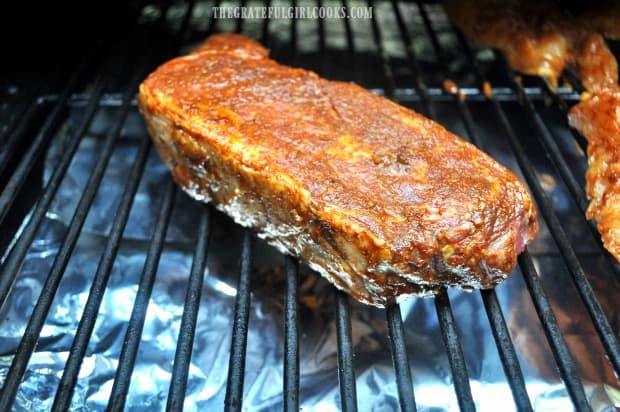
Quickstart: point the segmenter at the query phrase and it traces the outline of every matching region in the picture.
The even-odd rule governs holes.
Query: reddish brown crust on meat
[[[542,0],[533,2],[516,0],[445,0],[446,10],[450,17],[468,37],[481,44],[501,50],[512,67],[521,72],[546,78],[554,87],[562,71],[567,67],[575,70],[587,90],[594,91],[616,85],[618,81],[618,67],[614,56],[606,47],[603,37],[598,33],[584,26],[576,19],[563,12],[554,1]]]
[[[227,51],[241,54],[247,58],[265,58],[269,56],[269,51],[256,42],[248,42],[248,38],[242,35],[231,33],[229,33],[224,36],[220,35],[211,36],[196,48],[192,53],[211,52],[218,52]]]
[[[401,294],[427,294],[446,284],[468,288],[494,286],[515,268],[517,253],[537,233],[536,213],[525,187],[512,173],[472,146],[422,116],[352,84],[324,80],[309,71],[282,66],[260,55],[262,47],[248,39],[231,38],[240,51],[222,47],[228,35],[212,38],[196,53],[167,62],[145,80],[140,89],[139,104],[162,158],[169,164],[178,183],[196,197],[206,196],[241,223],[256,229],[267,241],[305,261],[358,300],[381,306],[391,303]],[[234,212],[238,209],[248,212],[245,217]]]
[[[597,220],[598,228],[606,247],[615,258],[620,262],[620,88],[613,90],[607,89],[586,97],[583,101],[572,108],[569,113],[569,121],[571,125],[579,130],[588,140],[588,159],[589,167],[586,177],[586,191],[591,202],[587,211],[587,218]]]

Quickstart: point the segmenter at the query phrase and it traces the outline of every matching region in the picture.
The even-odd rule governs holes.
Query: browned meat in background
[[[616,85],[618,81],[618,67],[614,56],[607,47],[601,34],[583,25],[556,2],[551,0],[528,1],[510,0],[448,0],[444,1],[446,11],[455,24],[469,37],[475,42],[501,50],[511,66],[523,73],[540,76],[546,79],[554,86],[565,68],[574,70],[587,90],[594,91]]]
[[[591,201],[587,211],[587,218],[597,220],[599,230],[606,248],[620,261],[620,88],[599,91],[572,108],[569,114],[570,124],[581,132],[588,139],[588,156],[589,168],[586,176],[587,180],[586,192]]]
[[[161,157],[170,167],[177,182],[194,198],[211,201],[240,224],[254,228],[260,236],[282,251],[296,255],[336,285],[362,302],[384,306],[407,294],[430,295],[440,287],[450,285],[469,289],[493,287],[513,271],[517,255],[537,231],[536,211],[523,184],[505,168],[474,147],[427,118],[350,83],[326,81],[309,71],[282,66],[265,57],[267,51],[250,39],[228,34],[211,37],[197,52],[165,63],[147,78],[140,87],[139,104]]]

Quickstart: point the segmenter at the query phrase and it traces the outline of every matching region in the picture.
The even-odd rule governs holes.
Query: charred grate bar
[[[252,252],[252,236],[250,231],[246,229],[243,237],[239,278],[235,303],[232,340],[228,376],[225,404],[225,410],[230,411],[236,411],[241,409],[243,398],[243,389],[248,326],[249,318],[250,294],[250,279]]]
[[[357,411],[357,402],[355,376],[353,361],[353,352],[350,310],[348,298],[343,292],[338,291],[336,294],[336,304],[338,339],[338,373],[340,386],[341,406],[343,411]]]
[[[187,288],[182,320],[174,363],[166,409],[170,411],[177,411],[182,410],[187,385],[189,364],[195,335],[200,298],[200,292],[203,284],[210,231],[210,221],[211,213],[209,208],[204,207],[201,213],[197,236],[198,241],[192,262],[192,266]]]
[[[532,407],[527,392],[524,379],[512,341],[495,291],[481,291],[482,297],[487,315],[490,322],[492,331],[506,375],[512,391],[515,403],[518,409],[522,411],[531,411]]]
[[[287,411],[295,411],[299,410],[300,371],[299,358],[299,324],[298,285],[299,281],[298,264],[292,257],[286,257],[286,289],[284,306],[285,308],[285,332],[284,385],[283,389],[284,393],[284,409]]]
[[[1,135],[0,174],[11,172],[0,194],[0,231],[4,229],[27,179],[72,106],[84,105],[84,116],[70,134],[66,148],[28,216],[3,255],[0,271],[0,308],[6,303],[20,270],[77,151],[100,107],[109,107],[115,110],[100,152],[9,367],[0,394],[0,410],[11,410],[55,297],[86,220],[128,116],[135,106],[134,97],[137,85],[151,67],[163,58],[146,32],[136,31],[131,39],[136,45],[150,44],[152,59],[139,57],[125,92],[117,96],[106,95],[120,70],[92,53],[77,65],[59,93],[41,95],[43,87],[14,107],[14,114]],[[568,106],[563,95],[544,86],[535,90],[513,80],[515,75],[499,56],[493,57],[502,67],[507,86],[500,97],[486,96],[480,91],[487,78],[468,42],[459,31],[452,29],[480,87],[467,89],[466,100],[432,87],[416,49],[417,38],[411,36],[403,10],[403,3],[366,0],[363,4],[376,9],[387,4],[393,15],[396,30],[385,26],[378,17],[368,22],[368,30],[381,78],[378,91],[394,101],[420,103],[423,113],[439,121],[438,103],[452,102],[460,115],[466,138],[484,149],[484,142],[479,136],[482,125],[475,121],[470,109],[471,101],[490,105],[505,133],[512,154],[531,191],[615,373],[620,375],[620,348],[612,326],[586,276],[586,272],[530,160],[519,133],[502,102],[516,103],[536,131],[535,138],[549,158],[583,216],[587,203],[584,191],[556,141],[556,137],[535,105],[535,99],[550,97],[557,112],[564,115]],[[146,132],[137,145],[138,149],[119,202],[53,401],[53,411],[70,408],[81,368],[138,189],[152,147]],[[149,304],[175,203],[176,186],[168,179],[139,282],[107,408],[115,411],[125,408]],[[199,210],[193,251],[167,399],[167,410],[183,410],[203,286],[211,242],[214,213],[208,205]],[[239,275],[236,289],[224,410],[235,411],[243,409],[247,349],[252,343],[247,334],[253,305],[255,245],[250,231],[244,229],[241,243]],[[577,410],[592,410],[586,390],[540,276],[546,269],[535,266],[533,257],[527,249],[519,258],[519,268],[571,401]],[[286,257],[284,266],[282,400],[284,410],[299,410],[303,396],[302,368],[299,357],[302,340],[300,315],[300,269],[294,259]],[[534,410],[519,359],[497,292],[483,291],[479,294],[517,411]],[[352,304],[343,292],[334,292],[335,306],[339,407],[346,411],[363,410],[357,386],[356,351],[352,321]],[[435,309],[456,396],[461,410],[475,410],[476,404],[457,319],[447,290],[435,297]],[[384,311],[399,406],[404,411],[416,411],[421,397],[414,395],[416,371],[411,365],[406,328],[399,305]],[[444,47],[426,3],[415,3],[430,48],[443,69],[449,76],[450,54]],[[34,120],[42,102],[52,106],[13,169],[5,169],[16,153],[13,149]],[[183,45],[197,5],[191,0],[185,9],[179,30],[168,37],[167,55],[173,55]],[[293,62],[301,58],[302,22],[292,19],[288,28],[288,44],[278,48]],[[402,43],[407,64],[412,74],[407,90],[399,85],[399,72],[387,45],[396,38]],[[355,66],[364,58],[350,20],[342,20],[342,40]],[[318,50],[322,56],[329,50],[331,35],[322,19],[316,23]],[[609,272],[620,279],[620,269],[604,250],[593,225],[588,223],[599,253],[604,256]],[[257,36],[266,44],[276,43],[270,27],[277,24],[264,19]],[[166,25],[170,3],[165,3],[153,31]],[[211,16],[201,36],[220,30],[218,20]],[[245,20],[237,19],[229,29],[242,33],[246,28]],[[93,83],[88,94],[79,94],[85,80]],[[350,8],[353,2],[342,0],[343,7]],[[125,55],[126,66],[132,66],[132,59]],[[577,141],[583,148],[583,140],[575,134]],[[104,67],[99,74],[92,67]],[[329,66],[324,59],[319,66]],[[239,6],[249,5],[241,0]]]
[[[535,268],[529,253],[526,251],[519,257],[519,263],[538,314],[542,321],[542,324],[550,344],[562,376],[572,399],[578,410],[591,410],[582,383],[578,377],[577,368],[566,343],[563,337],[555,315],[551,308],[550,304]]]
[[[145,322],[148,303],[153,289],[157,267],[162,254],[165,237],[172,210],[176,187],[171,180],[166,188],[159,217],[148,252],[131,316],[125,336],[119,362],[119,368],[114,380],[114,384],[112,388],[108,410],[123,410],[129,387],[131,377],[135,363],[142,332]],[[60,411],[66,405],[60,405]]]
[[[399,306],[394,305],[386,310],[388,321],[389,334],[391,346],[391,354],[393,360],[401,410],[406,411],[417,411],[413,389],[413,384],[405,342],[404,335],[404,330],[401,312]]]

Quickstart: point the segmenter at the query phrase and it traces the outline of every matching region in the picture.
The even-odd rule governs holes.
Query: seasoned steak
[[[267,57],[267,51],[254,41],[235,34],[211,36],[196,52],[164,63],[141,84],[138,103],[157,148],[179,185],[196,200],[209,201],[240,224],[254,229],[260,237],[281,251],[296,256],[359,301],[378,306],[388,305],[407,295],[431,295],[445,285],[468,289],[493,287],[514,270],[517,255],[537,231],[536,214],[531,199],[520,180],[488,156],[429,119],[351,83],[328,81],[310,71],[282,66]]]

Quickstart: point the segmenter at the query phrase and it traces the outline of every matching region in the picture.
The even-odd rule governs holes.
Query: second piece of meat
[[[620,262],[620,88],[603,90],[593,95],[583,98],[585,99],[569,111],[569,123],[581,132],[588,139],[588,160],[589,166],[586,176],[586,189],[590,202],[587,212],[587,218],[596,220],[605,246],[616,259]]]
[[[602,35],[582,25],[580,21],[568,14],[553,0],[524,1],[520,0],[444,0],[445,8],[449,16],[466,35],[476,42],[502,51],[510,65],[522,73],[544,77],[554,86],[565,67],[575,70],[585,88],[590,91],[595,91],[616,85],[618,81],[618,69],[615,57],[608,49]]]

